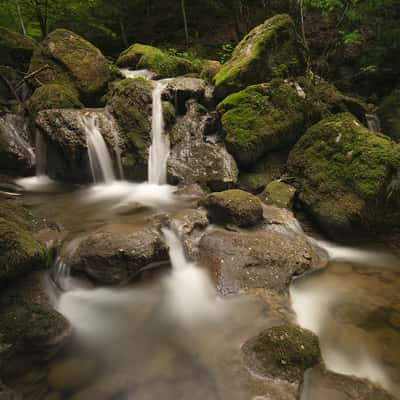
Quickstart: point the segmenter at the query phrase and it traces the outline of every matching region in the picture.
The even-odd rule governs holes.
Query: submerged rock
[[[211,221],[214,222],[226,224],[233,224],[242,227],[246,227],[253,226],[261,222],[263,218],[263,210],[260,201],[256,196],[238,189],[234,189],[217,193],[213,193],[207,196],[204,201],[204,205],[208,211],[208,215]]]
[[[79,110],[67,109],[41,110],[36,119],[36,124],[46,144],[47,172],[51,178],[58,180],[76,183],[84,183],[92,181],[87,147],[85,126],[82,121],[83,117],[88,116],[94,118],[102,135],[110,150],[110,153],[115,155],[113,150],[118,144],[115,143],[118,136],[117,126],[112,116],[107,110],[101,109],[85,109]]]
[[[282,325],[273,327],[262,332],[258,335],[245,343],[242,349],[246,361],[250,368],[256,372],[268,377],[282,379],[291,382],[301,382],[305,371],[319,363],[321,360],[321,353],[317,336],[310,331],[291,325]]]
[[[11,31],[3,27],[0,27],[0,54],[1,64],[24,70],[26,71],[34,51],[38,46],[36,42],[29,37],[13,31]]]
[[[152,92],[153,88],[152,83],[142,78],[132,79],[128,78],[110,85],[110,89],[106,97],[107,107],[115,118],[120,128],[121,136],[121,157],[122,165],[126,178],[145,180],[147,177],[147,170],[148,148],[151,143]]]
[[[385,97],[379,107],[378,113],[381,120],[382,128],[384,132],[396,141],[400,143],[400,89],[395,89],[389,96]]]
[[[301,46],[298,41],[294,22],[289,15],[283,14],[274,16],[255,28],[247,34],[235,49],[230,60],[222,66],[221,70],[217,73],[214,79],[216,87],[216,96],[219,101],[231,93],[241,90],[250,85],[269,81],[274,78],[278,77],[295,76],[301,73],[304,67],[304,60],[300,50]]]
[[[122,234],[117,230],[113,230],[111,226],[107,229],[97,232],[90,233],[82,237],[75,252],[67,262],[71,269],[72,273],[83,273],[93,280],[99,283],[109,285],[115,285],[127,283],[137,276],[143,268],[147,267],[151,264],[169,261],[168,250],[159,231],[157,226],[152,225],[133,228],[129,232]]]
[[[67,85],[57,84],[46,84],[36,89],[28,102],[28,108],[31,116],[34,120],[38,112],[42,110],[51,109],[59,109],[66,108],[70,109],[75,108],[83,108],[83,104],[79,100],[76,92]]]
[[[0,370],[3,375],[22,375],[33,363],[40,362],[54,355],[65,343],[71,332],[69,324],[62,315],[57,312],[50,303],[48,296],[44,290],[42,276],[37,274],[32,274],[26,277],[11,288],[3,291],[0,297],[0,340],[1,344],[0,361]]]
[[[260,196],[263,202],[270,204],[275,205],[281,208],[286,208],[290,209],[293,207],[293,203],[296,190],[294,187],[281,181],[271,181],[266,187]]]
[[[168,161],[168,181],[173,184],[181,183],[186,185],[196,183],[200,184],[203,188],[209,188],[212,190],[223,190],[232,187],[237,183],[238,171],[237,166],[233,158],[226,150],[224,144],[218,140],[218,135],[217,119],[215,114],[210,113],[195,101],[190,100],[187,104],[188,111],[183,117],[179,118],[169,133],[171,145],[171,149]]]
[[[164,51],[152,46],[136,43],[121,53],[117,61],[117,65],[120,67],[127,67],[133,69],[148,69],[155,73],[155,77],[159,79],[173,77],[193,72],[198,72],[200,69],[187,59],[169,54]]]
[[[12,114],[6,114],[0,117],[0,170],[11,175],[27,175],[33,172],[35,161],[35,156],[33,150],[30,145],[30,140],[27,122],[23,116]]]
[[[30,73],[34,72],[47,65],[49,66],[34,76],[43,84],[50,83],[54,83],[72,86],[80,93],[82,100],[90,104],[96,103],[97,99],[103,94],[111,77],[109,63],[98,48],[78,35],[65,29],[57,29],[49,34],[34,53],[29,70]]]
[[[333,235],[339,235],[355,231],[372,232],[396,227],[400,220],[400,215],[398,211],[399,199],[400,147],[387,136],[374,133],[363,127],[351,114],[346,113],[330,117],[311,127],[295,146],[290,155],[288,163],[290,173],[295,179],[299,199],[324,230]]]

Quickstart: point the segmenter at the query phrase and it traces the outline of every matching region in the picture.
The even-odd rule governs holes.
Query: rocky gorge
[[[98,48],[74,32],[58,28],[39,43],[0,27],[0,178],[0,360],[0,399],[84,400],[141,399],[297,399],[394,399],[400,397],[400,364],[398,227],[400,223],[400,153],[396,91],[377,110],[384,132],[375,132],[367,122],[376,107],[357,95],[342,92],[329,82],[309,73],[293,19],[287,14],[276,15],[250,31],[239,43],[226,63],[180,56],[149,45],[134,43],[111,62]],[[358,344],[367,350],[354,355],[349,348]],[[368,253],[370,242],[378,245],[375,258]],[[356,243],[353,250],[345,247],[349,240]],[[338,347],[332,332],[338,332]]]

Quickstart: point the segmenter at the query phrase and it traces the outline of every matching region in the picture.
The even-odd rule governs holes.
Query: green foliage
[[[217,53],[220,63],[223,64],[227,62],[231,57],[235,47],[233,44],[229,43],[224,43],[220,48]]]

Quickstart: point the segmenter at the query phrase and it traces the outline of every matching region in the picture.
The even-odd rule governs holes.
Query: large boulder
[[[399,202],[399,189],[400,147],[387,136],[370,131],[361,125],[355,117],[347,113],[342,113],[325,119],[310,128],[291,151],[288,163],[289,174],[295,178],[295,183],[299,190],[298,197],[309,212],[328,233],[340,235],[349,231],[358,230],[373,232],[385,228],[395,228],[400,223]]]
[[[187,59],[173,55],[152,46],[137,43],[132,45],[121,53],[117,61],[117,65],[120,67],[126,67],[132,69],[149,69],[154,73],[156,78],[168,78],[195,72],[199,72],[199,68]]]
[[[203,203],[208,212],[209,218],[213,222],[236,225],[240,227],[246,227],[253,226],[261,222],[263,218],[263,211],[261,203],[257,197],[244,191],[235,189],[212,193],[206,197]]]
[[[238,171],[236,163],[232,156],[228,153],[222,141],[218,136],[218,121],[216,113],[210,113],[202,106],[193,100],[189,100],[186,104],[187,110],[186,114],[178,119],[176,123],[169,132],[171,145],[171,149],[168,161],[168,181],[173,184],[181,183],[186,184],[199,183],[202,187],[214,190],[223,190],[233,187],[237,183]]]
[[[295,326],[289,325],[282,325],[273,327],[262,332],[255,337],[246,342],[242,348],[245,358],[251,369],[255,370],[263,375],[272,378],[284,379],[290,382],[302,382],[304,371],[318,364],[321,360],[321,352],[317,336],[311,332]]]
[[[147,171],[148,149],[151,143],[152,92],[153,88],[152,83],[142,78],[132,79],[128,78],[112,84],[106,97],[107,107],[115,118],[120,128],[121,136],[121,157],[122,165],[126,177],[137,180],[145,180],[147,177]]]
[[[6,114],[0,117],[0,170],[11,175],[27,175],[32,174],[35,161],[35,156],[33,150],[30,145],[30,140],[28,126],[24,117],[20,115],[10,114]]]
[[[34,235],[40,228],[43,223],[26,209],[12,202],[6,201],[1,201],[0,207],[0,287],[4,287],[11,281],[27,274],[36,269],[45,269],[48,265],[48,256],[46,248],[34,238]]]
[[[379,107],[378,113],[380,118],[383,132],[384,132],[396,141],[400,143],[400,89],[395,89],[389,96],[385,97]]]
[[[34,120],[39,111],[48,109],[75,108],[83,108],[83,104],[80,102],[76,92],[69,86],[60,84],[46,84],[36,89],[32,96],[30,98],[27,105],[31,116]]]
[[[10,375],[22,376],[30,367],[34,363],[39,363],[48,358],[52,357],[65,343],[71,332],[71,328],[65,318],[54,309],[45,290],[42,276],[35,273],[17,282],[13,287],[3,291],[0,297],[0,370],[3,376]]]
[[[319,120],[323,111],[315,102],[314,96],[307,96],[296,81],[285,81],[277,79],[268,84],[262,84],[250,86],[240,92],[230,95],[218,105],[217,110],[222,116],[222,124],[225,135],[225,141],[228,149],[233,155],[240,166],[247,166],[253,164],[269,152],[284,148],[294,144],[309,124]]]
[[[89,160],[86,137],[87,131],[90,127],[85,120],[89,120],[97,126],[105,141],[112,156],[116,157],[118,134],[117,126],[112,116],[107,110],[101,109],[55,109],[40,111],[36,119],[36,124],[45,143],[46,152],[47,168],[49,176],[54,179],[76,183],[83,183],[92,181],[92,177]]]
[[[79,239],[79,243],[75,251],[67,257],[66,262],[70,267],[73,274],[79,273],[83,273],[95,282],[108,285],[113,285],[126,284],[139,274],[143,268],[155,263],[165,262],[169,260],[168,251],[161,234],[158,228],[157,224],[152,224],[148,221],[147,226],[134,228],[122,235],[111,226],[107,227],[103,227],[101,231],[91,232]]]
[[[304,67],[304,59],[301,53],[301,45],[298,40],[293,20],[289,15],[281,14],[273,17],[267,20],[262,24],[256,27],[245,36],[235,49],[230,60],[222,66],[221,70],[217,73],[214,79],[216,87],[216,95],[219,100],[234,92],[241,90],[250,85],[269,81],[274,78],[279,77],[295,76],[303,71]]]
[[[111,78],[110,65],[99,49],[78,35],[65,29],[57,29],[49,34],[34,53],[29,69],[30,74],[46,66],[49,66],[35,75],[32,81],[34,83],[36,78],[42,84],[51,83],[66,84],[71,86],[79,92],[83,101],[89,104],[96,103],[97,99],[103,94]]]
[[[9,66],[26,71],[28,68],[33,52],[37,47],[37,43],[29,37],[16,32],[11,31],[3,27],[0,27],[0,54],[1,64]]]

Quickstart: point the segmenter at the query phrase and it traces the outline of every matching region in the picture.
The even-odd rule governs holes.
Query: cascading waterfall
[[[81,123],[84,128],[86,136],[91,171],[94,182],[97,183],[101,182],[110,183],[116,180],[113,168],[113,163],[106,144],[99,128],[99,120],[97,115],[93,114],[81,116]]]
[[[153,100],[152,123],[152,143],[149,150],[148,173],[148,179],[149,183],[161,185],[167,183],[167,163],[170,147],[169,139],[164,133],[164,123],[162,101],[162,93],[166,85],[165,81],[154,81],[155,86],[153,90]]]

